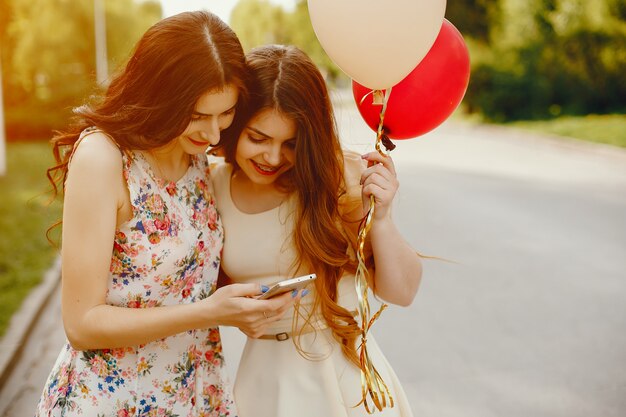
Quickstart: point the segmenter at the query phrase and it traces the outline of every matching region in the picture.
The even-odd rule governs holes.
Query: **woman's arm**
[[[115,230],[118,223],[118,212],[127,197],[122,171],[122,161],[119,151],[103,134],[93,134],[76,149],[66,183],[63,219],[62,254],[62,308],[64,325],[68,339],[76,350],[123,347],[142,344],[195,328],[206,328],[222,324],[246,328],[253,334],[260,332],[273,321],[278,320],[292,303],[290,295],[263,301],[246,298],[261,292],[259,286],[254,284],[233,285],[219,290],[206,299],[193,304],[151,308],[136,309],[107,305],[105,301],[108,286],[109,272]],[[269,318],[265,319],[264,310]]]
[[[374,286],[376,295],[382,299],[391,303],[406,306],[411,304],[418,290],[422,274],[422,267],[419,255],[404,239],[391,218],[391,205],[399,186],[392,158],[383,156],[377,152],[371,152],[361,157],[368,162],[368,167],[361,175],[363,203],[365,208],[369,208],[370,196],[373,195],[375,208],[369,233],[375,263],[374,276]]]

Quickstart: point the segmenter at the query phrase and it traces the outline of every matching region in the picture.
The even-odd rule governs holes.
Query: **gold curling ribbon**
[[[375,200],[373,194],[370,198],[370,207],[365,219],[360,228],[357,243],[357,260],[358,264],[355,276],[358,301],[358,312],[361,322],[361,343],[359,347],[359,354],[362,394],[362,399],[355,407],[363,404],[368,414],[373,414],[376,410],[381,411],[386,407],[394,408],[394,401],[387,386],[374,366],[367,349],[367,334],[372,325],[380,316],[387,305],[383,303],[377,312],[370,319],[370,308],[368,298],[368,285],[367,280],[369,273],[365,264],[364,250],[366,237],[371,227],[375,206]],[[391,91],[391,87],[385,92],[376,89],[367,94],[373,94],[373,104],[382,104],[375,147],[380,154],[386,157],[388,155],[381,149],[384,116]]]

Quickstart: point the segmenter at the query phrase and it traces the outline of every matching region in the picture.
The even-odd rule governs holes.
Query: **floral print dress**
[[[107,298],[107,304],[128,308],[144,308],[191,303],[207,297],[215,290],[223,241],[223,230],[213,199],[206,155],[193,155],[187,173],[178,182],[168,182],[155,176],[144,156],[138,152],[123,152],[124,174],[129,190],[134,216],[116,231],[112,252]],[[235,416],[230,386],[225,370],[218,327],[188,331],[143,345],[124,348],[78,351],[66,343],[59,356],[46,383],[37,410],[37,416],[124,416]]]

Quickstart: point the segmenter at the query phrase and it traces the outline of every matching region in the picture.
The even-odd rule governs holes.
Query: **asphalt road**
[[[421,138],[399,142],[393,154],[401,184],[394,215],[404,234],[419,252],[446,260],[426,260],[422,287],[411,308],[388,308],[372,330],[404,385],[416,417],[623,417],[626,413],[626,191],[626,151],[602,146],[495,128],[448,123]],[[12,383],[0,393],[0,417],[31,416],[48,372],[64,339],[57,295],[45,311],[11,379]],[[342,134],[347,146],[362,152],[373,150],[374,134],[362,122],[347,98],[337,110]],[[225,329],[222,336],[233,376],[243,339],[235,330]]]

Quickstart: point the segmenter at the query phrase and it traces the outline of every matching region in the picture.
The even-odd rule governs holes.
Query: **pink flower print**
[[[124,409],[117,411],[117,417],[130,417],[130,414],[128,410]]]
[[[68,378],[67,379],[68,383],[73,386],[76,385],[79,380],[80,376],[80,374],[74,370],[72,370],[69,374]]]
[[[171,182],[167,184],[166,189],[167,193],[171,196],[173,196],[177,194],[177,190],[175,182]]]
[[[123,253],[124,251],[124,247],[116,241],[114,241],[113,246],[113,252],[116,253]]]
[[[214,357],[214,352],[211,350],[209,350],[205,352],[205,358],[207,362],[212,362]]]
[[[205,245],[204,241],[199,241],[197,245],[196,251],[197,255],[197,260],[198,264],[200,267],[204,266],[205,255],[204,248],[205,250]]]
[[[69,385],[65,384],[59,386],[59,394],[64,397],[67,396],[67,392],[69,389]]]
[[[101,357],[99,355],[95,355],[89,362],[91,366],[91,371],[101,377],[103,377],[107,376],[108,372],[107,364],[105,360]]]
[[[164,216],[163,220],[157,219],[154,220],[154,225],[157,229],[162,231],[167,230],[169,229],[170,225],[170,220],[168,216]]]
[[[146,233],[146,234],[150,235],[157,232],[157,228],[155,226],[154,221],[149,220],[145,220],[143,221],[142,222],[143,226]]]
[[[117,359],[123,359],[126,354],[126,349],[124,348],[114,348],[116,349],[111,349],[111,355]]]
[[[130,308],[141,308],[142,304],[141,299],[140,297],[136,297],[135,299],[132,299],[127,302],[127,307]]]
[[[209,334],[208,338],[210,342],[217,343],[215,342],[220,342],[220,334],[218,329],[216,328],[212,328],[209,333]]]
[[[176,400],[183,403],[187,403],[191,395],[190,389],[190,384],[188,383],[186,387],[180,387],[176,392],[175,396]],[[191,384],[192,387],[194,385],[192,384]],[[193,381],[188,381],[191,382]]]
[[[214,384],[208,386],[207,391],[208,395],[213,396],[218,392],[217,388]]]
[[[146,208],[155,215],[159,215],[159,214],[163,213],[165,207],[164,202],[160,195],[156,194],[151,194],[153,195],[148,196],[146,200]]]
[[[227,407],[226,409],[227,404],[226,403],[222,401],[218,406],[216,409],[220,414],[221,415],[227,415]]]
[[[117,275],[121,274],[123,270],[123,266],[122,262],[119,258],[115,257],[111,259],[110,271],[111,273]]]
[[[148,237],[149,242],[153,244],[158,244],[160,241],[161,240],[159,235],[156,232],[151,234]]]
[[[129,257],[133,258],[137,257],[139,253],[138,249],[134,246],[128,246],[127,249],[127,253]]]
[[[208,225],[210,230],[216,230],[217,228],[217,220],[218,218],[217,211],[213,209],[209,210],[208,211]]]
[[[199,190],[202,191],[202,194],[206,195],[207,187],[207,183],[202,179],[200,179],[196,181],[196,185]]]

